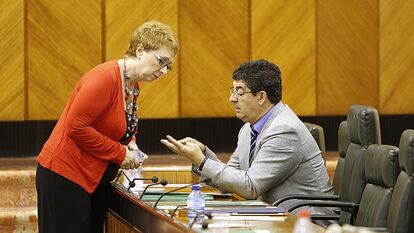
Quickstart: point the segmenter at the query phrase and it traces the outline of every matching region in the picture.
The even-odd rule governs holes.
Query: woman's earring
[[[141,60],[142,53],[138,50],[140,49],[137,49],[136,52],[136,57],[139,59],[137,60]]]

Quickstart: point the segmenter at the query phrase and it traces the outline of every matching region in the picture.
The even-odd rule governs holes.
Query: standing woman
[[[109,61],[95,67],[81,77],[74,89],[54,129],[39,155],[37,159],[36,185],[38,198],[38,221],[40,233],[76,233],[103,232],[103,223],[108,206],[107,199],[107,194],[110,188],[110,182],[115,176],[119,168],[128,169],[136,168],[140,165],[129,148],[136,148],[134,137],[137,131],[137,99],[139,92],[138,82],[142,81],[151,82],[168,73],[179,46],[176,36],[169,27],[159,22],[153,21],[143,24],[134,31],[128,48],[123,59]]]

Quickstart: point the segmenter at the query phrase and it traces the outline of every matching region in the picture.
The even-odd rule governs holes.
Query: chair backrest
[[[319,125],[306,122],[304,122],[305,126],[307,127],[317,144],[322,153],[322,157],[326,162],[325,153],[326,152],[325,145],[325,139],[324,132],[323,128]]]
[[[386,230],[393,233],[405,233],[412,232],[414,228],[414,157],[414,130],[409,129],[403,132],[400,139],[399,148],[399,163],[401,170],[400,174],[398,176],[394,189],[388,214]]]
[[[334,194],[340,194],[340,187],[342,179],[343,171],[347,149],[350,143],[350,140],[347,127],[347,121],[345,120],[340,123],[338,131],[338,148],[339,158],[336,166],[333,180],[332,184],[334,189]]]
[[[381,144],[379,116],[377,110],[371,107],[358,105],[354,105],[349,108],[347,119],[347,126],[350,139],[350,143],[347,149],[344,166],[340,191],[340,201],[356,203],[359,204],[361,199],[362,193],[366,185],[365,172],[365,159],[368,146],[372,144]],[[348,223],[353,224],[357,214],[344,210],[341,211],[339,223],[341,224]]]
[[[367,183],[362,194],[360,205],[356,219],[355,225],[369,227],[385,227],[387,222],[388,212],[390,206],[393,189],[400,171],[398,159],[398,147],[387,145],[381,145],[373,144],[368,147],[365,162],[365,175]]]

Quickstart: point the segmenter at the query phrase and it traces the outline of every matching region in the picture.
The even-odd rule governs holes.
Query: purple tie
[[[251,140],[250,144],[249,161],[249,167],[250,167],[253,161],[254,153],[256,144],[256,140],[258,135],[258,133],[254,128],[252,124],[251,126]]]

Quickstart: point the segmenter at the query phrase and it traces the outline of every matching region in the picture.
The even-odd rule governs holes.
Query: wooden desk
[[[107,233],[134,233],[136,232],[153,233],[198,232],[255,232],[255,230],[267,230],[269,232],[291,233],[297,217],[287,213],[283,219],[275,221],[231,221],[232,224],[243,224],[248,226],[241,228],[212,228],[202,229],[201,227],[190,229],[187,224],[187,218],[182,215],[173,219],[165,212],[153,208],[150,204],[139,199],[137,195],[129,192],[123,187],[114,183],[110,196],[110,209],[107,216],[105,227]],[[315,232],[324,232],[324,229],[316,225],[313,225]],[[206,220],[210,223],[218,223],[218,220]]]

